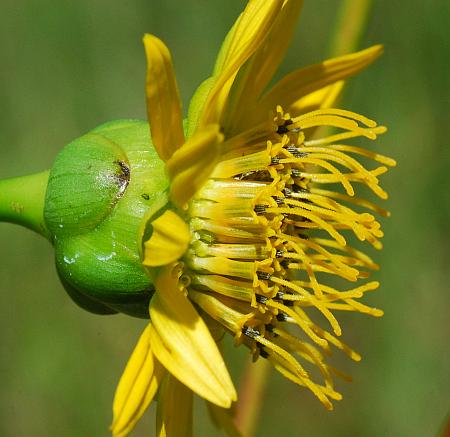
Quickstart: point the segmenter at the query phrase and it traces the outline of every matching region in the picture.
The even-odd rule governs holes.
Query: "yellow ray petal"
[[[224,71],[237,61],[242,56],[244,52],[251,50],[253,48],[252,53],[256,50],[264,40],[283,5],[284,0],[252,0],[248,2],[246,7],[240,16],[231,40],[226,54],[223,61],[222,71]],[[261,34],[265,31],[265,34]]]
[[[247,91],[255,96],[259,95],[272,78],[284,57],[292,38],[299,15],[303,4],[303,0],[286,0],[269,34],[264,43],[258,50],[253,57],[252,66],[248,75],[249,79],[247,81],[249,87]]]
[[[225,408],[229,408],[232,401],[236,400],[236,393],[222,357],[206,325],[191,303],[184,294],[179,284],[180,268],[174,265],[163,268],[155,283],[157,292],[153,297],[150,306],[150,315],[152,322],[150,337],[154,352],[159,361],[178,379],[196,393],[213,403]]]
[[[241,13],[231,28],[228,32],[222,44],[218,54],[216,60],[214,67],[212,76],[215,77],[219,75],[223,71],[226,59],[228,55],[231,43],[232,43],[233,39],[236,29],[240,26],[240,22],[244,13]]]
[[[220,149],[220,145],[223,140],[223,136],[219,131],[219,127],[216,123],[212,125],[208,125],[198,130],[181,148],[177,150],[169,160],[166,168],[172,180],[170,195],[172,201],[179,207],[183,207],[186,203],[205,182],[208,178],[213,170],[216,164]]]
[[[221,430],[229,437],[242,437],[242,435],[236,426],[233,420],[230,409],[224,409],[217,406],[208,402],[207,402],[208,411],[213,422],[216,427]]]
[[[129,360],[116,390],[113,405],[113,422],[111,429],[114,437],[123,437],[129,434],[149,405],[155,394],[159,386],[165,369],[154,359],[153,354],[150,348],[149,325],[144,331],[139,340]]]
[[[147,60],[147,65],[146,88],[148,117],[150,124],[153,143],[159,155],[163,160],[167,160],[171,156],[175,150],[183,144],[184,138],[182,119],[181,104],[170,54],[168,49],[161,40],[151,35],[146,34],[143,39]]]
[[[163,381],[162,385],[159,391],[157,414],[157,430],[156,435],[159,437],[192,437],[192,414],[193,392],[168,373]]]
[[[270,32],[264,42],[240,71],[238,76],[233,85],[230,95],[230,105],[227,110],[226,121],[224,125],[228,132],[232,133],[239,130],[239,120],[247,109],[249,104],[254,102],[262,92],[278,68],[284,56],[292,37],[303,2],[303,0],[286,0],[271,29]]]
[[[158,218],[152,222],[153,232],[149,240],[144,243],[144,257],[143,264],[150,267],[155,267],[165,265],[175,261],[181,257],[187,249],[190,239],[190,232],[187,225],[177,214],[170,210],[167,210]]]
[[[318,64],[297,70],[289,74],[279,81],[258,103],[247,123],[252,124],[267,118],[267,114],[279,104],[288,111],[291,111],[291,106],[305,96],[343,79],[347,78],[356,74],[368,66],[382,54],[382,45],[377,45],[367,49],[351,54],[331,59]]]
[[[212,88],[217,77],[222,70],[226,55],[227,55],[234,33],[240,21],[240,16],[236,21],[226,36],[223,42],[215,63],[213,74],[202,82],[196,90],[190,101],[188,112],[188,126],[186,135],[188,139],[194,132],[197,126],[202,113],[203,108],[208,95]]]
[[[203,81],[200,85],[196,90],[193,96],[190,101],[189,106],[188,112],[186,137],[190,138],[197,128],[199,119],[200,119],[204,104],[212,87],[214,84],[214,77],[210,77]]]
[[[239,19],[227,50],[226,54],[223,58],[223,64],[221,70],[218,74],[214,85],[211,90],[205,103],[201,119],[199,124],[203,125],[220,122],[222,114],[231,85],[239,69],[259,47],[267,35],[275,19],[283,4],[283,0],[251,0],[247,5]]]

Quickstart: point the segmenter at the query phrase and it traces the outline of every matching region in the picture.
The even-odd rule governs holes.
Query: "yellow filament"
[[[328,144],[352,138],[363,136],[370,139],[376,139],[376,136],[384,133],[388,130],[383,126],[378,126],[374,128],[361,128],[361,131],[353,131],[345,132],[313,140],[309,140],[304,142],[305,146],[310,146],[317,145]]]
[[[298,362],[294,359],[292,355],[282,348],[278,346],[274,343],[259,335],[254,338],[258,343],[266,347],[272,351],[281,358],[289,364],[296,374],[303,378],[309,378],[308,374]]]
[[[376,161],[386,165],[392,167],[396,166],[396,161],[391,158],[385,156],[359,147],[353,146],[333,144],[328,147],[332,149],[344,152],[351,152],[363,156],[370,158]]]
[[[335,220],[347,226],[353,230],[355,234],[360,240],[364,240],[367,233],[365,226],[361,226],[359,222],[361,219],[365,219],[370,222],[374,220],[374,217],[368,214],[361,214],[359,215],[350,210],[352,212],[344,214],[319,207],[304,202],[300,202],[295,200],[287,199],[285,202],[286,204],[291,205],[298,206],[305,209],[319,213],[321,217],[327,218],[327,217]]]
[[[333,408],[333,406],[322,390],[321,387],[311,381],[312,380],[299,378],[298,376],[291,372],[282,365],[282,363],[278,362],[276,355],[275,357],[270,356],[269,358],[273,363],[275,368],[284,376],[288,379],[299,385],[309,388],[312,393],[320,400],[327,410],[331,411]]]
[[[270,300],[267,304],[269,307],[280,310],[290,316],[301,329],[317,344],[324,348],[326,348],[328,345],[327,341],[323,338],[319,337],[311,328],[309,323],[290,308],[277,302]]]
[[[357,161],[348,155],[336,150],[329,148],[329,149],[318,147],[310,147],[308,148],[301,148],[300,151],[306,150],[309,157],[314,158],[322,159],[326,159],[340,164],[344,166],[349,169],[352,169],[365,175],[368,181],[374,183],[378,182],[376,178]]]
[[[315,275],[308,256],[299,245],[291,241],[289,244],[301,257],[305,266],[305,269],[312,284],[313,289],[315,294],[320,297],[323,295],[321,287],[318,282]]]
[[[371,202],[361,198],[347,196],[343,194],[327,190],[321,189],[313,186],[310,190],[311,194],[316,194],[328,199],[329,201],[332,198],[346,201],[347,202],[355,204],[360,206],[365,207],[376,212],[385,217],[389,217],[390,213],[382,208]]]
[[[288,241],[297,242],[311,248],[317,252],[323,254],[332,264],[336,269],[336,273],[354,282],[357,278],[359,271],[340,262],[338,258],[333,254],[322,247],[313,240],[315,239],[302,239],[298,237],[288,235],[283,233],[281,236]]]
[[[371,258],[362,252],[355,249],[347,245],[347,246],[343,247],[339,245],[333,240],[324,239],[320,238],[315,238],[314,241],[321,246],[329,247],[341,250],[348,253],[354,257],[362,261],[365,265],[367,267],[374,270],[378,270],[379,266],[373,262]],[[334,255],[337,256],[337,254]]]
[[[353,196],[354,192],[353,188],[349,182],[349,179],[347,178],[347,174],[343,174],[340,170],[328,162],[322,159],[317,159],[309,158],[301,158],[302,163],[310,164],[327,169],[330,173],[325,176],[333,176],[336,180],[342,184],[348,195]],[[290,163],[295,163],[299,161],[299,158],[289,158],[280,160],[281,164]],[[312,176],[322,176],[322,173],[312,173],[300,172],[301,177],[308,177],[312,179]]]
[[[368,127],[373,128],[377,126],[376,122],[364,116],[354,112],[342,109],[334,108],[325,108],[309,112],[303,115],[296,117],[295,120],[296,122],[300,122],[307,119],[321,115],[335,115],[339,116],[360,122]]]
[[[336,335],[341,336],[342,332],[338,322],[331,312],[318,300],[304,289],[298,285],[286,280],[272,276],[271,281],[272,281],[289,289],[296,292],[305,297],[306,300],[310,302],[314,306],[326,317]],[[290,314],[283,308],[282,310]]]
[[[274,212],[290,214],[301,216],[306,218],[319,225],[320,228],[324,230],[340,244],[345,247],[346,243],[346,240],[341,234],[336,231],[334,227],[329,224],[315,215],[303,209],[297,208],[268,208],[267,211],[270,212]],[[301,227],[301,222],[298,222],[300,225]]]
[[[319,369],[324,379],[326,386],[333,389],[333,383],[328,366],[324,363],[322,354],[311,344],[301,341],[296,337],[279,328],[274,329],[274,333],[280,337],[283,341],[282,343],[285,348],[297,352],[304,359],[310,363],[315,364]],[[281,343],[281,342],[277,337],[277,341]]]
[[[350,348],[350,347],[329,333],[316,325],[312,325],[312,329],[319,335],[323,336],[326,340],[345,353],[354,361],[361,361],[361,356]],[[296,308],[297,312],[300,309]]]
[[[305,129],[322,126],[328,126],[343,129],[354,132],[362,136],[366,137],[370,139],[375,139],[375,135],[372,128],[368,128],[370,129],[360,127],[356,121],[347,118],[331,115],[318,115],[320,116],[313,117],[303,120],[299,122],[296,121],[291,125],[293,128],[298,127]]]

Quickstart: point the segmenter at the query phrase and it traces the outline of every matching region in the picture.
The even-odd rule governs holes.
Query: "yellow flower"
[[[373,121],[349,111],[331,108],[342,86],[342,81],[364,69],[381,54],[382,48],[377,46],[292,72],[267,91],[267,86],[281,61],[292,35],[302,2],[298,0],[251,0],[227,37],[219,54],[213,74],[198,89],[191,102],[187,123],[183,126],[181,105],[169,51],[159,39],[148,34],[144,38],[148,67],[146,87],[149,119],[154,146],[165,163],[171,182],[169,207],[151,220],[152,235],[144,245],[144,264],[154,280],[156,291],[150,303],[150,321],[129,361],[116,392],[112,429],[115,436],[125,436],[131,431],[158,392],[157,435],[191,435],[192,391],[205,399],[217,413],[223,411],[213,406],[229,408],[237,396],[216,342],[223,331],[231,333],[237,345],[246,345],[255,358],[267,358],[279,372],[298,385],[306,387],[329,409],[342,396],[334,389],[332,374],[340,374],[326,362],[324,357],[334,345],[358,362],[359,355],[338,339],[342,330],[333,313],[337,311],[357,311],[379,317],[383,312],[358,302],[365,292],[376,289],[379,283],[364,281],[377,266],[368,256],[347,244],[345,230],[380,250],[382,231],[373,214],[359,211],[364,208],[382,215],[389,214],[371,202],[354,196],[354,183],[363,184],[384,200],[388,195],[380,188],[378,177],[396,163],[391,159],[359,147],[345,144],[348,139],[362,137],[372,140],[387,130]],[[366,169],[354,156],[372,159],[382,165],[370,170]],[[332,334],[312,320],[319,313],[329,325]],[[337,288],[335,277],[358,284]],[[345,193],[326,188],[326,184],[341,184]],[[337,133],[323,133],[322,127],[337,128]],[[222,427],[233,426],[225,418]]]

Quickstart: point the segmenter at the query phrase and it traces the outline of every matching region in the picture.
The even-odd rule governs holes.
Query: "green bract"
[[[149,128],[147,122],[123,120],[104,124],[66,146],[58,155],[50,172],[45,200],[44,219],[54,245],[58,272],[66,289],[75,302],[89,311],[103,314],[122,312],[135,316],[148,317],[148,302],[153,292],[153,286],[141,263],[140,248],[146,220],[165,207],[168,201],[167,192],[169,183],[164,170],[164,165],[151,145]]]

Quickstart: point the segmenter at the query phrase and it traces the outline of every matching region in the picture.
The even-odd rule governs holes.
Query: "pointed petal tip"
[[[153,36],[153,35],[146,33],[145,33],[142,38],[142,40],[145,46],[146,42],[149,42]]]
[[[362,57],[362,59],[367,58],[371,58],[374,60],[381,56],[384,52],[384,45],[380,44],[376,44],[363,49],[349,53],[346,55],[342,55],[341,58],[344,58],[348,56],[355,56]]]
[[[232,404],[236,402],[238,397],[237,394],[236,390],[233,383],[232,384],[231,380],[227,382],[223,380],[223,398],[221,403],[213,403],[216,405],[220,407],[228,409],[231,408]]]
[[[382,44],[377,44],[370,47],[370,48],[374,50],[376,52],[380,54],[380,55],[384,53],[384,45]]]

